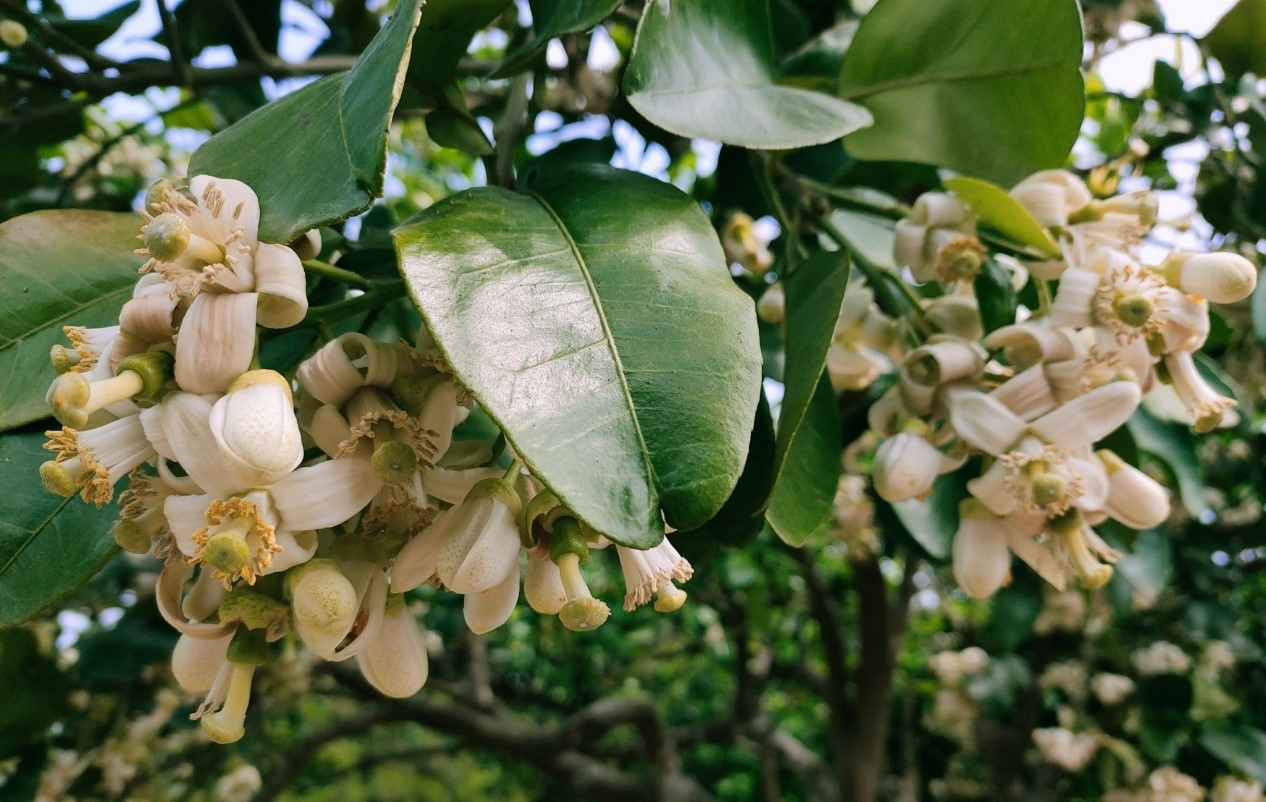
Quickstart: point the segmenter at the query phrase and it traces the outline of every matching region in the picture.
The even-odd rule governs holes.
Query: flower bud
[[[287,575],[286,584],[290,591],[295,629],[306,645],[319,655],[332,654],[351,629],[360,608],[360,601],[354,587],[333,561],[314,558]]]
[[[244,487],[272,485],[298,467],[303,457],[302,438],[294,412],[289,386],[281,376],[273,371],[257,370],[244,374],[231,384],[226,395],[215,403],[211,411],[209,425],[222,454]]]
[[[465,594],[480,592],[496,586],[517,563],[520,547],[517,517],[521,504],[516,493],[503,479],[483,480],[473,488],[462,503],[441,514],[444,524],[444,539],[437,558],[437,573],[444,585],[455,592]],[[442,523],[437,519],[435,527]]]
[[[529,559],[524,586],[525,597],[533,610],[544,615],[557,615],[566,603],[567,597],[558,566],[550,559]]]
[[[378,637],[356,656],[359,669],[367,681],[386,696],[394,698],[407,698],[418,692],[428,679],[429,665],[424,632],[407,608],[400,604],[400,609],[384,617]]]
[[[1091,193],[1080,178],[1065,170],[1044,170],[1033,174],[1013,187],[1009,194],[1028,211],[1039,224],[1048,227],[1068,225],[1071,214],[1091,204],[1092,198]]]
[[[781,284],[775,284],[768,287],[757,302],[756,309],[759,318],[767,323],[774,324],[779,324],[785,321],[785,293]]]
[[[1171,255],[1156,269],[1172,285],[1186,293],[1204,298],[1215,303],[1234,303],[1250,296],[1255,288],[1257,279],[1257,269],[1249,260],[1235,253],[1221,252],[1198,254],[1177,252]]]
[[[888,502],[896,502],[922,497],[930,491],[940,471],[943,455],[924,438],[910,432],[900,432],[881,443],[875,456],[872,472],[875,489],[879,496]]]
[[[1111,517],[1135,529],[1146,529],[1161,525],[1170,515],[1170,504],[1166,490],[1144,472],[1125,462],[1113,452],[1105,449],[1096,452],[1108,475],[1108,492],[1104,508]]]
[[[953,574],[960,587],[970,596],[980,599],[989,598],[1005,583],[1010,572],[1010,555],[1007,543],[1004,520],[991,513],[975,499],[966,499],[960,505],[960,525],[954,539],[952,548]]]

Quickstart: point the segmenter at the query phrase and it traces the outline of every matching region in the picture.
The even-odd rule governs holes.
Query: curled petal
[[[272,243],[261,243],[255,256],[256,288],[258,295],[258,309],[257,316],[259,325],[275,329],[292,327],[302,321],[308,309],[305,274],[299,256],[288,247]]]
[[[205,693],[210,689],[223,666],[227,663],[227,651],[232,640],[235,626],[230,626],[227,634],[213,639],[199,638],[184,634],[178,640],[172,655],[172,670],[175,678],[182,689],[192,693]]]
[[[129,335],[146,343],[157,343],[171,338],[176,332],[175,316],[179,301],[166,293],[148,293],[129,300],[121,309],[119,318],[120,329]]]
[[[368,385],[388,389],[401,372],[401,351],[393,345],[376,342],[361,333],[351,333],[343,335],[328,343],[301,365],[298,371],[298,379],[305,390],[323,403],[340,407],[360,388]]]
[[[212,294],[203,292],[194,299],[176,337],[175,378],[181,389],[200,394],[224,391],[232,381],[250,368],[254,352],[257,296],[253,293]]]
[[[192,568],[184,563],[176,562],[167,565],[160,574],[155,591],[156,602],[159,612],[167,623],[184,635],[198,639],[216,639],[231,635],[235,628],[235,624],[201,623],[190,619],[182,609],[182,593],[185,582],[192,573]]]
[[[407,698],[418,692],[426,682],[429,670],[425,636],[418,623],[406,609],[384,618],[379,637],[356,657],[358,666],[366,680],[384,695],[394,698]]]
[[[450,470],[441,468],[424,472],[422,476],[422,483],[427,495],[452,504],[460,503],[475,484],[481,480],[499,477],[505,472],[495,467],[480,467]]]

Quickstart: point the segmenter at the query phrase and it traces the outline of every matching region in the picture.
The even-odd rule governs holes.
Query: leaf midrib
[[[546,199],[537,192],[528,192],[529,196],[535,200],[550,217],[566,242],[584,280],[604,335],[604,339],[614,362],[619,383],[637,438],[640,455],[644,463],[651,488],[657,489],[656,477],[636,406],[634,405],[621,357],[615,345],[615,340],[587,264],[576,242],[562,220]]]
[[[90,301],[78,305],[55,318],[46,321],[22,333],[6,342],[0,344],[0,353],[5,351],[28,340],[35,335],[48,329],[52,326],[86,309],[106,301],[114,299],[118,295],[130,293],[133,289],[134,281],[125,286],[103,295],[95,297]]]
[[[913,75],[889,80],[842,92],[838,97],[849,101],[861,99],[880,93],[926,84],[952,83],[972,80],[1013,76],[1062,69],[1067,66],[1063,61],[1051,61],[1009,69],[981,70],[974,70],[946,73]]]

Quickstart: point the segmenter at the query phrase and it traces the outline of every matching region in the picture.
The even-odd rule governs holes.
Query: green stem
[[[518,478],[523,466],[519,460],[515,459],[508,468],[503,476],[503,480],[509,484],[513,484]]]
[[[1039,302],[1038,314],[1044,315],[1049,313],[1052,303],[1052,298],[1049,286],[1045,280],[1031,275],[1029,280],[1033,281]]]
[[[933,334],[932,326],[927,322],[922,303],[923,299],[899,276],[875,264],[865,257],[836,225],[824,216],[816,221],[818,228],[837,244],[839,248],[847,253],[852,261],[863,273],[867,281],[877,293],[882,292],[882,285],[886,283],[895,288],[904,296],[905,305],[911,313],[915,325],[924,338]]]
[[[359,313],[370,311],[399,299],[403,291],[403,282],[396,280],[377,282],[368,282],[368,288],[363,294],[328,305],[310,308],[305,322],[315,324],[342,320]]]
[[[787,252],[788,262],[793,255],[802,259],[807,257],[807,252],[798,237],[798,227],[792,219],[773,180],[774,158],[764,156],[752,150],[749,155],[751,165],[758,182],[758,186],[764,198],[773,211],[789,246]],[[794,242],[794,250],[790,246]]]
[[[303,264],[304,270],[308,273],[335,280],[354,288],[369,291],[373,285],[369,280],[355,273],[318,260],[304,260]]]

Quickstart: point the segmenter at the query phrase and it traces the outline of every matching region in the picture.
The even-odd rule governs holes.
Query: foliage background
[[[390,706],[376,701],[352,675],[314,667],[297,652],[267,675],[253,705],[247,738],[231,748],[209,749],[185,719],[192,701],[176,696],[166,662],[175,639],[152,606],[153,564],[114,554],[94,580],[27,624],[0,632],[0,796],[26,800],[68,779],[63,794],[78,799],[231,799],[252,765],[262,777],[261,800],[580,799],[596,791],[638,799],[646,787],[611,778],[689,778],[714,799],[849,799],[858,773],[874,773],[883,799],[1096,799],[1160,766],[1177,766],[1207,787],[1227,773],[1266,781],[1266,584],[1262,527],[1262,341],[1266,339],[1266,292],[1250,303],[1228,311],[1207,351],[1241,400],[1242,424],[1200,444],[1182,427],[1145,416],[1131,423],[1126,445],[1147,453],[1151,469],[1171,478],[1185,506],[1161,532],[1115,533],[1130,553],[1113,582],[1069,626],[1051,626],[1061,603],[1024,572],[990,605],[965,600],[941,567],[949,536],[943,525],[910,530],[880,504],[878,554],[870,558],[838,527],[791,548],[766,529],[743,549],[683,541],[697,568],[688,606],[670,618],[638,610],[581,639],[525,609],[488,639],[465,635],[457,600],[421,591],[413,603],[434,634],[432,679],[418,699]],[[76,5],[0,3],[0,11],[81,55],[90,76],[69,93],[16,80],[28,66],[13,50],[4,62],[0,216],[48,208],[130,209],[152,179],[186,171],[191,153],[211,134],[322,73],[348,67],[389,8],[355,2],[260,2],[241,5],[184,0],[165,35],[153,3],[127,3],[116,11]],[[606,3],[603,25],[531,50],[526,6],[434,0],[426,13],[462,7],[474,36],[468,48],[449,54],[456,95],[425,79],[410,83],[390,135],[385,201],[340,227],[352,268],[372,271],[391,258],[388,230],[453,191],[571,162],[605,161],[671,181],[700,199],[720,230],[739,209],[751,215],[777,255],[793,245],[776,202],[788,190],[742,150],[668,132],[648,122],[617,88],[632,42],[639,8]],[[1266,216],[1266,108],[1262,104],[1263,48],[1242,41],[1254,26],[1235,23],[1203,40],[1163,32],[1188,30],[1186,3],[1086,0],[1086,119],[1070,160],[1100,189],[1151,187],[1165,192],[1162,218],[1193,215],[1178,237],[1155,245],[1225,244],[1261,256]],[[854,161],[830,140],[786,158],[790,171],[837,190],[841,206],[865,209],[868,188],[907,202],[940,182],[934,168],[907,163]],[[839,50],[822,31],[844,32],[871,4],[778,0],[771,5],[776,59],[792,84],[838,66]],[[1069,773],[1036,758],[1030,732],[1070,716],[1102,735],[1101,750],[1087,769]],[[968,739],[937,713],[942,687],[928,663],[934,653],[975,645],[990,653],[989,665],[962,686]],[[1135,676],[1135,703],[1112,709],[1085,692],[1039,680],[1053,663]],[[1176,644],[1198,662],[1214,640],[1230,644],[1233,666],[1143,677],[1130,656],[1160,639]],[[389,336],[417,328],[417,315],[406,300],[336,323]],[[7,436],[2,476],[10,494],[39,492],[14,450],[38,440],[39,424]],[[776,405],[782,393],[778,332],[767,328],[767,398]],[[859,435],[865,398],[841,398],[844,444]],[[142,70],[125,85],[91,63],[93,51]],[[487,80],[507,54],[525,53],[533,72]],[[617,596],[619,576],[610,565],[591,580],[596,593]],[[735,267],[736,280],[755,297],[766,279]],[[187,70],[240,70],[240,75],[185,81]],[[518,146],[488,153],[485,133]],[[278,343],[278,361],[307,346]],[[1201,4],[1206,29],[1221,11]],[[1038,132],[994,130],[998,138]]]

